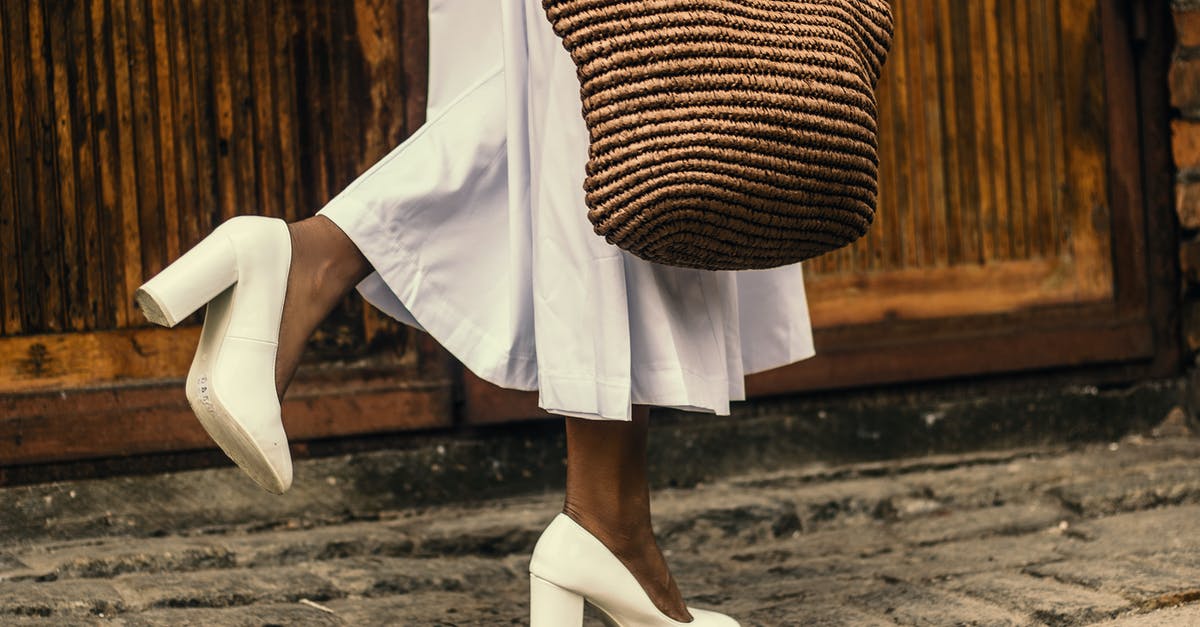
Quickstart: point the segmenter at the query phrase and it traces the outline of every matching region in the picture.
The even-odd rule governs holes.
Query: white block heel
[[[531,590],[531,612],[530,627],[582,627],[583,621],[584,600],[582,596],[566,590],[535,575],[530,574]]]
[[[186,396],[198,420],[217,445],[262,488],[280,494],[292,485],[292,465],[275,384],[275,365],[279,330],[291,261],[291,237],[283,220],[253,216],[241,216],[229,220],[137,291],[136,299],[149,321],[166,326],[176,325],[202,305],[208,303],[200,341],[186,381]]]
[[[228,288],[237,280],[236,256],[231,240],[219,230],[207,237],[136,291],[135,300],[145,316],[149,321],[162,326],[173,327]]]
[[[577,627],[581,625],[583,602],[592,605],[609,627],[738,627],[738,622],[724,614],[688,607],[693,620],[685,623],[674,620],[660,611],[624,564],[605,547],[603,543],[567,515],[559,513],[539,538],[530,561],[531,587],[531,627]]]

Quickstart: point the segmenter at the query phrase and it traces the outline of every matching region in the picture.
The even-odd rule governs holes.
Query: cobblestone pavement
[[[882,463],[797,468],[725,479],[693,488],[655,492],[656,530],[689,603],[730,613],[747,625],[1200,625],[1200,439],[1179,436],[1159,439],[1132,437],[1117,444],[937,457]],[[107,531],[51,540],[68,520],[46,520],[46,535],[1,533],[0,624],[235,625],[506,625],[526,622],[526,559],[540,531],[560,507],[560,496],[551,494],[462,505],[341,516],[298,517],[225,525],[179,526],[171,532],[126,532],[118,516]],[[51,499],[48,487],[6,490],[16,512],[34,498]],[[64,497],[83,499],[96,481],[54,486]],[[228,480],[234,470],[203,471]]]

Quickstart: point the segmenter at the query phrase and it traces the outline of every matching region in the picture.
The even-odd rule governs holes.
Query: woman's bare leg
[[[594,535],[629,568],[658,608],[673,619],[688,623],[692,619],[654,538],[651,526],[646,464],[648,408],[635,405],[632,422],[566,418],[568,454],[567,486],[564,512]],[[369,264],[347,235],[329,219],[319,216],[289,224],[292,241],[292,260],[284,306],[276,362],[276,386],[281,399],[295,374],[308,338],[346,294],[372,270]]]
[[[355,285],[368,275],[372,268],[347,235],[330,220],[320,215],[288,225],[292,241],[292,259],[282,317],[276,363],[276,383],[278,395],[281,399],[295,374],[308,339],[320,324]]]
[[[566,418],[567,450],[567,479],[564,512],[595,536],[627,566],[659,609],[675,620],[690,623],[691,617],[654,537],[651,525],[649,489],[647,478],[647,447],[648,407],[634,406],[632,422]]]

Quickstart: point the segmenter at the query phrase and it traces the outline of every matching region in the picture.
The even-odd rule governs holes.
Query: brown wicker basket
[[[845,246],[861,237],[874,219],[878,187],[877,127],[874,89],[891,43],[892,11],[885,0],[542,0],[546,15],[577,66],[590,150],[585,187],[589,216],[598,235],[644,259],[669,265],[716,270],[762,269],[790,264]]]

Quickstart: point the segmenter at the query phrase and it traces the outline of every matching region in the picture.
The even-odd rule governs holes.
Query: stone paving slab
[[[1116,595],[1062,583],[1049,578],[1038,578],[1020,573],[1001,571],[979,573],[963,577],[957,577],[943,583],[939,587],[974,598],[985,600],[999,607],[1011,608],[1038,623],[1061,625],[1089,624],[1112,617],[1131,608],[1132,601]]]
[[[689,488],[656,491],[653,507],[659,540],[689,603],[728,612],[748,627],[784,625],[1200,625],[1200,438],[1134,438],[1113,445],[999,452],[838,466],[808,466],[733,477]],[[202,504],[182,494],[232,478],[236,471],[205,470],[168,476],[71,483],[0,492],[20,506],[8,534],[0,517],[0,625],[518,625],[527,623],[527,558],[538,535],[562,504],[558,493],[401,510],[360,497],[302,485],[283,506],[260,494],[258,507],[235,491],[214,489],[215,500],[233,493],[238,513],[218,512],[218,501]],[[103,498],[123,493],[130,493],[114,515]],[[188,518],[170,508],[207,513]],[[55,514],[37,524],[36,511]]]
[[[1152,609],[1177,604],[1178,596],[1193,594],[1200,596],[1200,563],[1190,556],[1171,555],[1166,559],[1159,559],[1113,556],[1101,559],[1068,559],[1063,561],[1032,565],[1023,571],[1035,576],[1137,600],[1140,606]],[[1193,582],[1193,588],[1180,588],[1180,580]]]
[[[962,625],[1001,626],[1029,624],[1023,614],[972,596],[890,578],[870,587],[869,591],[851,596],[847,600],[855,606],[872,612],[878,616],[899,625]]]
[[[1108,622],[1100,623],[1105,627],[1194,627],[1200,624],[1200,605],[1189,605],[1154,611],[1142,614],[1123,617]]]

